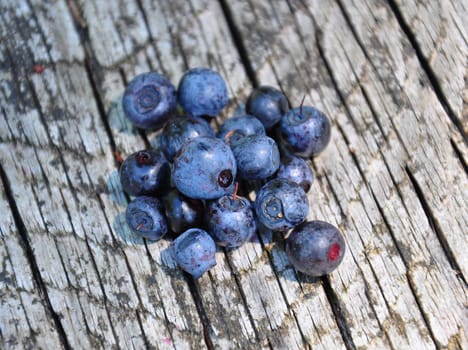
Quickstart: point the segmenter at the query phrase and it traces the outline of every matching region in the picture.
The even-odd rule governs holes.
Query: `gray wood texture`
[[[465,1],[365,0],[214,1],[102,0],[5,0],[0,2],[0,262],[0,349],[76,349],[115,348],[128,349],[464,349],[468,348],[467,276],[468,272],[468,152],[466,135],[468,131],[468,11]],[[152,70],[164,73],[176,84],[186,69],[202,65],[218,70],[226,80],[230,93],[230,104],[213,122],[214,128],[244,102],[254,85],[280,86],[295,107],[305,94],[306,102],[324,111],[332,120],[332,141],[324,153],[309,161],[317,176],[309,194],[310,218],[329,221],[342,229],[349,249],[341,266],[327,277],[313,279],[296,272],[286,257],[283,239],[278,233],[259,231],[254,241],[232,251],[218,250],[216,266],[196,281],[181,272],[172,258],[168,238],[151,244],[133,235],[125,224],[124,214],[128,199],[121,189],[116,158],[158,144],[157,132],[140,132],[125,119],[120,102],[126,83],[139,73]]]

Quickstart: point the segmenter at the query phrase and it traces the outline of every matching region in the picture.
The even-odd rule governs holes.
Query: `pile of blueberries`
[[[309,205],[307,195],[313,180],[313,173],[306,160],[320,153],[330,141],[330,120],[314,107],[302,105],[292,109],[285,95],[275,87],[261,86],[253,90],[246,103],[244,110],[225,120],[216,132],[210,125],[210,120],[219,114],[228,102],[228,92],[223,78],[215,71],[205,68],[194,68],[184,74],[177,89],[164,75],[153,72],[138,75],[128,84],[123,97],[123,108],[126,115],[138,128],[149,130],[161,129],[159,148],[137,151],[126,158],[120,168],[120,179],[124,191],[133,197],[126,210],[126,222],[136,234],[153,241],[159,240],[169,231],[176,235],[172,245],[174,257],[180,268],[197,278],[216,264],[215,258],[216,244],[231,250],[250,240],[260,226],[287,234],[292,229],[285,242],[287,256],[296,269],[310,276],[321,276],[334,270],[342,261],[345,250],[345,242],[339,230],[331,224],[321,221],[306,221]],[[246,197],[246,193],[256,193],[254,203]]]

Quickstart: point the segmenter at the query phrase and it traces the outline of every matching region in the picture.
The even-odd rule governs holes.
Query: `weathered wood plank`
[[[458,330],[463,324],[463,285],[452,275],[448,274],[446,282],[440,282],[446,269],[451,270],[437,236],[431,228],[406,174],[404,148],[396,149],[394,142],[399,140],[394,133],[390,140],[388,111],[381,107],[377,116],[387,116],[385,135],[379,129],[379,124],[372,118],[378,99],[362,93],[359,85],[355,84],[339,91],[344,98],[348,111],[344,111],[320,55],[315,38],[317,32],[313,21],[308,17],[312,14],[321,34],[320,48],[324,53],[335,79],[339,71],[338,86],[364,71],[358,66],[360,49],[337,5],[308,2],[311,14],[304,13],[302,4],[293,3],[297,24],[295,28],[288,19],[290,15],[288,7],[275,6],[274,11],[269,4],[254,2],[237,2],[232,6],[239,28],[244,29],[243,36],[253,67],[259,71],[271,64],[278,80],[293,102],[300,99],[304,91],[308,91],[312,102],[335,117],[339,131],[334,144],[341,143],[340,150],[333,147],[315,161],[331,186],[325,193],[334,192],[343,213],[353,222],[345,222],[347,232],[354,237],[348,241],[364,277],[354,285],[367,286],[373,295],[370,303],[374,316],[365,320],[349,309],[358,299],[347,296],[353,285],[353,281],[346,283],[343,291],[332,276],[333,287],[339,289],[338,295],[348,313],[353,340],[357,346],[367,344],[370,340],[357,335],[363,331],[367,338],[380,340],[379,325],[385,331],[393,347],[418,343],[430,348],[432,342],[429,332],[435,332],[437,341],[446,346],[464,342],[466,330]],[[424,150],[431,150],[444,138],[445,145],[450,139],[450,130],[447,126],[448,118],[443,112],[433,92],[429,88],[425,99],[438,109],[437,115],[426,116],[427,110],[418,105],[410,112],[441,125],[447,132],[433,143],[427,142]],[[429,282],[421,286],[406,278],[406,268],[419,275],[423,270],[398,251],[410,250],[414,260],[430,262],[436,257],[441,260],[439,273]],[[395,72],[382,69],[381,75],[370,81],[369,88],[388,98],[404,95],[395,88],[383,87],[381,81],[388,83]],[[437,320],[436,311],[430,307],[434,300],[442,301],[450,294],[453,305],[446,307],[439,317],[448,317],[455,321],[441,332],[444,327]],[[450,164],[451,170],[436,169],[452,180],[453,174],[464,174],[453,154],[444,155],[436,153],[445,164]],[[408,200],[412,205],[405,220],[400,222],[400,217],[385,211],[389,209],[409,207]],[[369,13],[362,17],[362,9],[367,5],[361,4],[353,15],[364,23],[373,16]],[[399,201],[398,190],[405,193],[405,202],[385,202],[392,192]],[[427,240],[428,233],[432,237],[430,246],[421,253],[416,242]],[[453,192],[443,197],[444,201],[461,202],[455,186]],[[447,285],[456,285],[455,292],[449,288],[432,293],[429,286]],[[466,241],[460,233],[454,235],[446,231],[453,241],[463,246]],[[412,243],[406,238],[408,227],[419,231]],[[458,224],[457,219],[445,214],[446,219],[462,231],[465,226]],[[412,60],[406,70],[420,72],[421,68]],[[378,32],[377,27],[361,29],[365,34]],[[406,62],[398,60],[398,69],[401,74]],[[399,162],[399,170],[393,166],[389,169],[387,162]],[[379,321],[374,330],[370,327],[372,318]],[[389,67],[388,62],[378,62],[377,67]],[[394,46],[400,36],[385,35],[394,40]],[[393,176],[397,176],[403,184],[393,183]],[[390,55],[401,57],[394,47]],[[421,132],[434,132],[429,128],[421,128]],[[374,47],[371,54],[378,55],[379,51]],[[284,22],[272,26],[278,18]],[[427,317],[430,321],[430,330],[425,323]],[[398,306],[404,299],[405,309]],[[465,177],[458,188],[464,188]],[[382,238],[373,237],[376,230]],[[387,153],[382,160],[382,147]],[[395,267],[383,261],[393,261]],[[341,277],[344,266],[337,272]],[[400,122],[397,132],[404,128]],[[423,310],[419,310],[418,302],[421,302]],[[382,32],[390,29],[380,26]],[[370,185],[370,191],[365,187],[366,182]],[[464,259],[462,252],[457,259]],[[382,182],[386,188],[382,194]],[[407,132],[414,130],[408,126]],[[368,68],[365,77],[370,75]]]
[[[62,348],[62,344],[43,297],[40,293],[24,248],[22,240],[14,219],[3,185],[0,185],[0,210],[2,217],[0,224],[0,234],[1,238],[0,251],[0,263],[2,267],[0,275],[0,332],[2,348],[38,348],[43,349]]]
[[[466,290],[453,273],[444,273],[451,269],[445,256],[444,243],[437,231],[432,229],[418,197],[406,173],[417,173],[418,181],[426,184],[423,193],[433,205],[433,214],[448,224],[442,226],[442,238],[450,242],[462,272],[467,265],[462,252],[466,243],[464,216],[466,209],[466,178],[454,154],[446,151],[450,146],[451,124],[441,108],[433,91],[422,83],[424,76],[415,55],[407,51],[398,53],[398,47],[404,48],[404,39],[396,22],[386,7],[376,3],[345,3],[345,8],[352,8],[353,15],[364,14],[368,20],[357,31],[365,36],[375,32],[375,40],[360,38],[364,47],[381,44],[382,50],[372,50],[371,63],[376,71],[360,64],[358,48],[339,19],[337,8],[324,11],[311,4],[310,8],[324,35],[320,43],[342,94],[352,109],[354,120],[369,120],[369,124],[374,123],[373,118],[378,118],[383,135],[388,141],[378,142],[378,151],[383,156],[381,170],[388,169],[387,186],[382,187],[383,179],[375,174],[384,174],[375,163],[376,153],[368,158],[362,152],[365,148],[354,142],[359,140],[349,132],[350,128],[341,128],[357,153],[356,157],[388,224],[406,263],[411,285],[417,296],[424,315],[439,346],[453,346],[457,341],[462,345],[466,340],[466,329],[459,329],[466,319],[463,308]],[[361,111],[366,99],[370,105],[369,117],[365,118]],[[430,269],[430,274],[420,263],[434,265],[434,258],[440,272]],[[389,194],[394,186],[396,190],[395,197],[401,197],[402,204],[396,203]],[[369,145],[376,136],[362,133]],[[383,52],[384,47],[393,49],[390,57]],[[406,212],[404,217],[395,209],[402,206]],[[373,14],[379,14],[379,21],[372,22]],[[420,250],[420,244],[424,240],[428,246]],[[413,238],[409,240],[407,234],[409,228]],[[402,43],[398,46],[396,38],[401,38]],[[356,97],[362,88],[362,97]],[[444,304],[447,299],[454,304]],[[394,57],[405,57],[402,61]],[[444,185],[450,183],[454,187],[448,187]],[[432,291],[437,284],[437,292]],[[430,190],[437,186],[438,191]]]
[[[122,204],[122,193],[110,179],[114,166],[114,160],[105,129],[100,120],[92,88],[83,64],[55,64],[45,55],[41,58],[47,67],[43,74],[29,74],[33,65],[28,57],[29,50],[22,52],[14,45],[29,41],[13,37],[19,33],[26,38],[39,31],[34,21],[28,22],[29,26],[18,27],[13,23],[18,20],[6,3],[3,7],[5,41],[12,57],[18,65],[8,61],[7,67],[16,73],[15,80],[4,81],[2,104],[8,112],[7,124],[15,126],[2,131],[2,163],[12,184],[14,196],[22,216],[32,213],[26,222],[26,228],[54,309],[62,318],[63,327],[71,346],[80,348],[109,347],[115,345],[126,348],[153,345],[160,348],[172,348],[174,343],[183,348],[198,347],[204,343],[201,325],[187,285],[176,281],[182,275],[175,269],[175,275],[162,272],[171,261],[163,261],[159,254],[149,257],[144,242],[138,240],[119,224],[126,202]],[[27,173],[23,174],[16,155],[23,153],[29,167]],[[45,52],[44,42],[38,40],[32,48]],[[34,11],[30,8],[21,15],[31,17]],[[14,95],[15,88],[21,89],[24,93]],[[161,250],[168,247],[169,241],[160,245]],[[154,284],[154,276],[158,276],[159,286]]]
[[[397,7],[402,18],[411,31],[410,35],[414,36],[418,47],[437,79],[443,93],[466,135],[468,130],[468,108],[468,90],[467,86],[468,74],[468,25],[466,19],[468,15],[468,7],[465,1],[449,1],[445,0],[426,2],[396,0]]]
[[[237,304],[241,298],[234,279],[231,275],[229,280],[215,288],[209,286],[209,282],[205,289],[200,287],[202,293],[210,299],[209,294],[204,290],[213,288],[217,291],[218,296],[212,298],[210,302],[217,311],[207,309],[210,319],[210,335],[217,346],[226,347],[230,344],[241,347],[249,347],[249,336],[240,330],[252,333],[252,327],[249,323],[246,308],[243,304]],[[175,83],[181,76],[186,68],[185,63],[178,60],[173,60],[174,52],[165,50],[159,52],[160,46],[155,44],[156,47],[148,46],[123,63],[120,70],[125,80],[129,80],[139,73],[154,69],[166,73]],[[162,8],[159,2],[142,4],[146,7],[146,14],[157,12],[162,20],[148,23],[157,23],[157,26],[151,25],[152,36],[162,32],[168,34],[169,28],[160,26],[170,26],[172,30],[182,31],[181,27],[177,29],[178,22],[165,23],[170,17],[165,15],[165,11],[169,11],[172,9]],[[112,132],[115,137],[117,148],[127,154],[137,150],[129,137],[134,137],[138,133],[119,135],[120,130],[114,129],[111,121],[110,123]],[[148,246],[148,252],[152,258],[160,255],[160,242]],[[178,47],[173,38],[167,38],[175,49],[178,57],[185,57],[183,50],[192,50],[192,48]],[[207,47],[201,47],[197,54],[187,54],[186,57],[208,57]],[[223,310],[219,308],[218,303],[219,295],[230,295],[233,299],[225,299],[226,305]],[[125,86],[121,84],[115,94],[118,103]],[[98,84],[100,93],[110,91],[109,86],[105,84]],[[191,8],[183,7],[178,11],[186,11],[184,16],[192,16]],[[93,17],[85,18],[86,22],[94,21]],[[104,94],[105,108],[109,99]],[[113,70],[107,69],[103,72],[104,76]],[[138,144],[143,148],[143,140],[139,139]],[[153,133],[147,136],[153,141]],[[120,186],[116,187],[117,191],[121,191]],[[154,280],[159,282],[160,275]],[[115,177],[115,183],[120,182]],[[164,288],[161,293],[165,293]],[[196,65],[204,64],[201,62]]]

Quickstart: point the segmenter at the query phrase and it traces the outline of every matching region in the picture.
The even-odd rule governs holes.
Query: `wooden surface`
[[[468,8],[464,0],[336,0],[332,1],[180,0],[169,1],[147,0],[1,0],[0,5],[0,239],[0,348],[87,349],[102,348],[219,349],[383,349],[468,349],[467,279],[468,275],[468,152],[466,135],[468,131]],[[254,85],[267,84],[280,87],[295,106],[306,93],[306,103],[317,106],[332,118],[332,142],[324,153],[311,161],[317,177],[310,192],[310,219],[322,219],[341,227],[349,247],[341,267],[327,277],[314,280],[296,272],[286,258],[281,236],[261,231],[257,240],[231,252],[218,251],[216,267],[196,282],[179,271],[171,257],[169,239],[149,244],[130,233],[123,220],[128,199],[121,190],[114,151],[124,156],[156,143],[154,134],[137,131],[123,116],[120,101],[126,83],[138,73],[153,70],[167,74],[175,84],[188,67],[207,66],[219,71],[228,83],[232,100],[225,112],[215,120],[219,123],[244,101]]]

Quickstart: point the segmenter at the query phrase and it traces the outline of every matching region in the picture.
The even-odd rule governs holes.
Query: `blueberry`
[[[164,76],[154,72],[139,74],[130,82],[125,90],[123,97],[123,108],[126,115],[137,127],[144,129],[156,129],[162,126],[174,112],[176,108],[176,92],[175,88],[169,80]]]
[[[197,137],[204,136],[214,137],[215,133],[209,124],[205,120],[195,117],[179,116],[181,117],[172,118],[165,124],[161,136],[161,146],[168,160],[173,161],[174,156],[186,142]]]
[[[309,191],[313,181],[313,172],[311,168],[305,160],[301,158],[293,156],[288,156],[283,159],[278,171],[276,175],[277,178],[283,178],[300,185],[304,189],[305,193]]]
[[[294,154],[304,158],[308,158],[321,152],[328,144],[330,140],[331,128],[330,122],[327,116],[315,108],[310,106],[303,106],[293,109],[283,116],[280,123],[281,140],[288,145]]]
[[[251,180],[266,179],[275,173],[278,169],[280,165],[280,156],[277,144],[273,139],[267,136],[256,135],[252,135],[239,138],[235,141],[231,140],[230,144],[237,163],[237,167],[239,175],[242,179]]]
[[[164,209],[161,203],[157,198],[148,196],[139,196],[132,200],[129,204],[126,211],[126,221],[130,228],[137,234],[145,238],[152,240],[158,240],[167,233],[167,224],[166,219],[163,213]]]
[[[170,230],[175,233],[179,234],[192,227],[199,227],[203,222],[203,214],[204,210],[203,201],[189,198],[183,195],[177,190],[173,189],[164,196],[163,200],[166,216]]]
[[[286,252],[291,262],[296,269],[308,275],[316,277],[327,274],[335,270],[342,260],[345,252],[345,242],[343,237],[339,230],[331,224],[321,221],[306,222],[298,226],[294,229],[286,240]]]
[[[285,179],[273,179],[265,184],[258,192],[255,202],[255,210],[259,221],[265,226],[270,229],[280,231],[285,231],[296,226],[305,220],[307,216],[309,207],[307,196],[302,188],[298,185]]]
[[[249,200],[243,197],[235,195],[227,195],[213,201],[210,201],[207,205],[206,214],[205,214],[208,231],[214,239],[217,244],[229,248],[234,248],[239,246],[249,240],[256,230],[256,223],[252,206]]]
[[[178,89],[178,99],[185,112],[193,116],[209,116],[213,117],[217,115],[228,102],[228,93],[226,85],[222,77],[216,72],[207,68],[195,68],[186,72],[181,79]]]
[[[204,230],[196,228],[193,228],[186,231],[174,240],[173,247],[174,256],[177,263],[182,269],[190,274],[195,278],[199,278],[202,274],[211,268],[216,265],[215,257],[216,247],[215,243],[210,235]]]
[[[256,118],[247,114],[243,115],[229,118],[221,125],[217,134],[217,137],[223,139],[227,133],[231,131],[238,130],[242,132],[244,136],[255,135],[266,135],[265,129],[262,123]]]
[[[132,154],[125,159],[120,168],[120,178],[123,189],[130,195],[136,196],[141,195],[161,194],[170,188],[170,175],[171,171],[169,163],[162,152],[158,150],[142,150]]]
[[[215,199],[232,192],[233,186],[233,182],[236,176],[237,170],[235,159],[230,147],[220,139],[205,137],[198,137],[187,142],[174,159],[173,176],[174,183],[178,190],[190,198],[203,199]]]
[[[246,109],[247,113],[253,115],[261,121],[266,129],[269,129],[280,121],[283,114],[289,111],[289,105],[286,96],[279,90],[270,86],[261,86],[253,90],[246,103]]]

